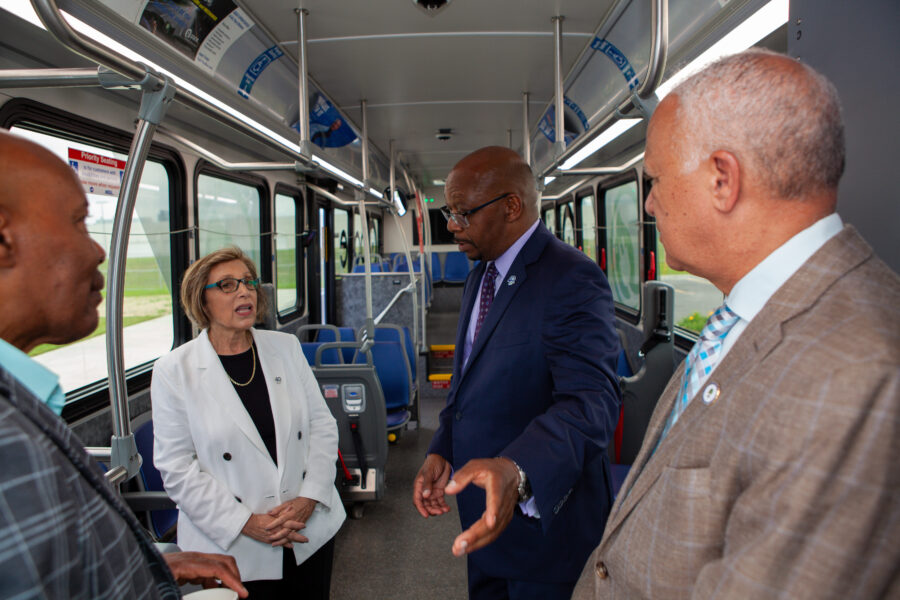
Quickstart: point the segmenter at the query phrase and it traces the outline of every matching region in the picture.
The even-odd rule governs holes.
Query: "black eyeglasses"
[[[216,287],[226,293],[233,293],[238,290],[239,284],[243,283],[247,290],[252,291],[257,291],[260,282],[258,278],[254,279],[245,278],[241,279],[233,278],[224,278],[216,282],[206,285],[203,289],[210,289]]]
[[[441,212],[448,222],[452,221],[459,227],[464,229],[469,226],[468,217],[476,212],[489,205],[505,198],[513,194],[512,191],[501,195],[487,202],[467,211],[456,213],[450,211],[448,207],[445,206],[441,208]]]

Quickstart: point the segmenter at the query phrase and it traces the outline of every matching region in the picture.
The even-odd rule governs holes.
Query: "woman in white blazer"
[[[237,248],[224,248],[196,261],[185,274],[181,291],[182,304],[191,320],[203,330],[198,337],[157,360],[151,386],[155,440],[154,463],[161,473],[165,487],[179,508],[177,538],[180,549],[233,555],[251,598],[329,598],[334,536],[346,516],[334,483],[338,441],[338,430],[295,335],[256,330],[252,327],[264,310],[264,296],[258,293],[257,271],[251,260]]]

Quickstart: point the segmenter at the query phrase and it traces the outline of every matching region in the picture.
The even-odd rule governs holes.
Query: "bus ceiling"
[[[299,168],[319,169],[357,188],[381,190],[388,186],[391,157],[384,151],[395,140],[397,170],[412,181],[411,191],[438,187],[454,163],[468,152],[483,145],[507,144],[527,154],[536,174],[546,181],[545,195],[553,196],[572,186],[572,178],[562,172],[571,169],[609,168],[634,159],[646,128],[643,122],[678,73],[748,21],[767,21],[729,50],[736,51],[755,43],[786,23],[788,0],[701,0],[689,2],[606,0],[571,0],[549,6],[546,13],[519,10],[516,2],[450,4],[434,17],[417,10],[411,3],[374,3],[352,0],[337,5],[327,0],[304,0],[302,11],[283,3],[238,0],[184,5],[133,0],[31,0],[46,29],[74,51],[135,81],[147,76],[143,65],[171,79],[176,89],[175,101],[225,124],[285,156]],[[362,119],[369,118],[369,144],[363,144]],[[453,133],[447,136],[434,135],[443,129]]]

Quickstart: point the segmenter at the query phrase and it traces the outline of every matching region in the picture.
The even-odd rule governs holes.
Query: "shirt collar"
[[[47,402],[58,385],[58,376],[54,373],[21,351],[4,340],[0,339],[0,365],[17,379],[23,385],[43,402]]]
[[[497,282],[499,282],[503,280],[517,256],[537,227],[540,221],[537,218],[534,223],[499,257],[494,261],[495,267],[498,272]]]
[[[810,226],[794,236],[773,252],[737,282],[726,300],[727,305],[745,321],[751,321],[780,287],[818,250],[832,237],[841,231],[843,224],[837,213],[833,213]]]

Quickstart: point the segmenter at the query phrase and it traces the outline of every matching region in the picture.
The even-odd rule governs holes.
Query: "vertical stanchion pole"
[[[528,165],[531,166],[531,148],[529,114],[529,93],[524,91],[523,96],[523,157]]]
[[[555,100],[555,129],[554,158],[559,158],[565,151],[566,146],[565,142],[564,119],[564,98],[562,64],[562,26],[563,16],[556,16],[552,18],[554,26],[554,80]]]
[[[307,42],[306,33],[306,19],[309,12],[305,9],[295,9],[298,16],[298,92],[300,150],[301,154],[308,159],[312,157],[312,151],[310,139],[309,119],[308,86]]]

